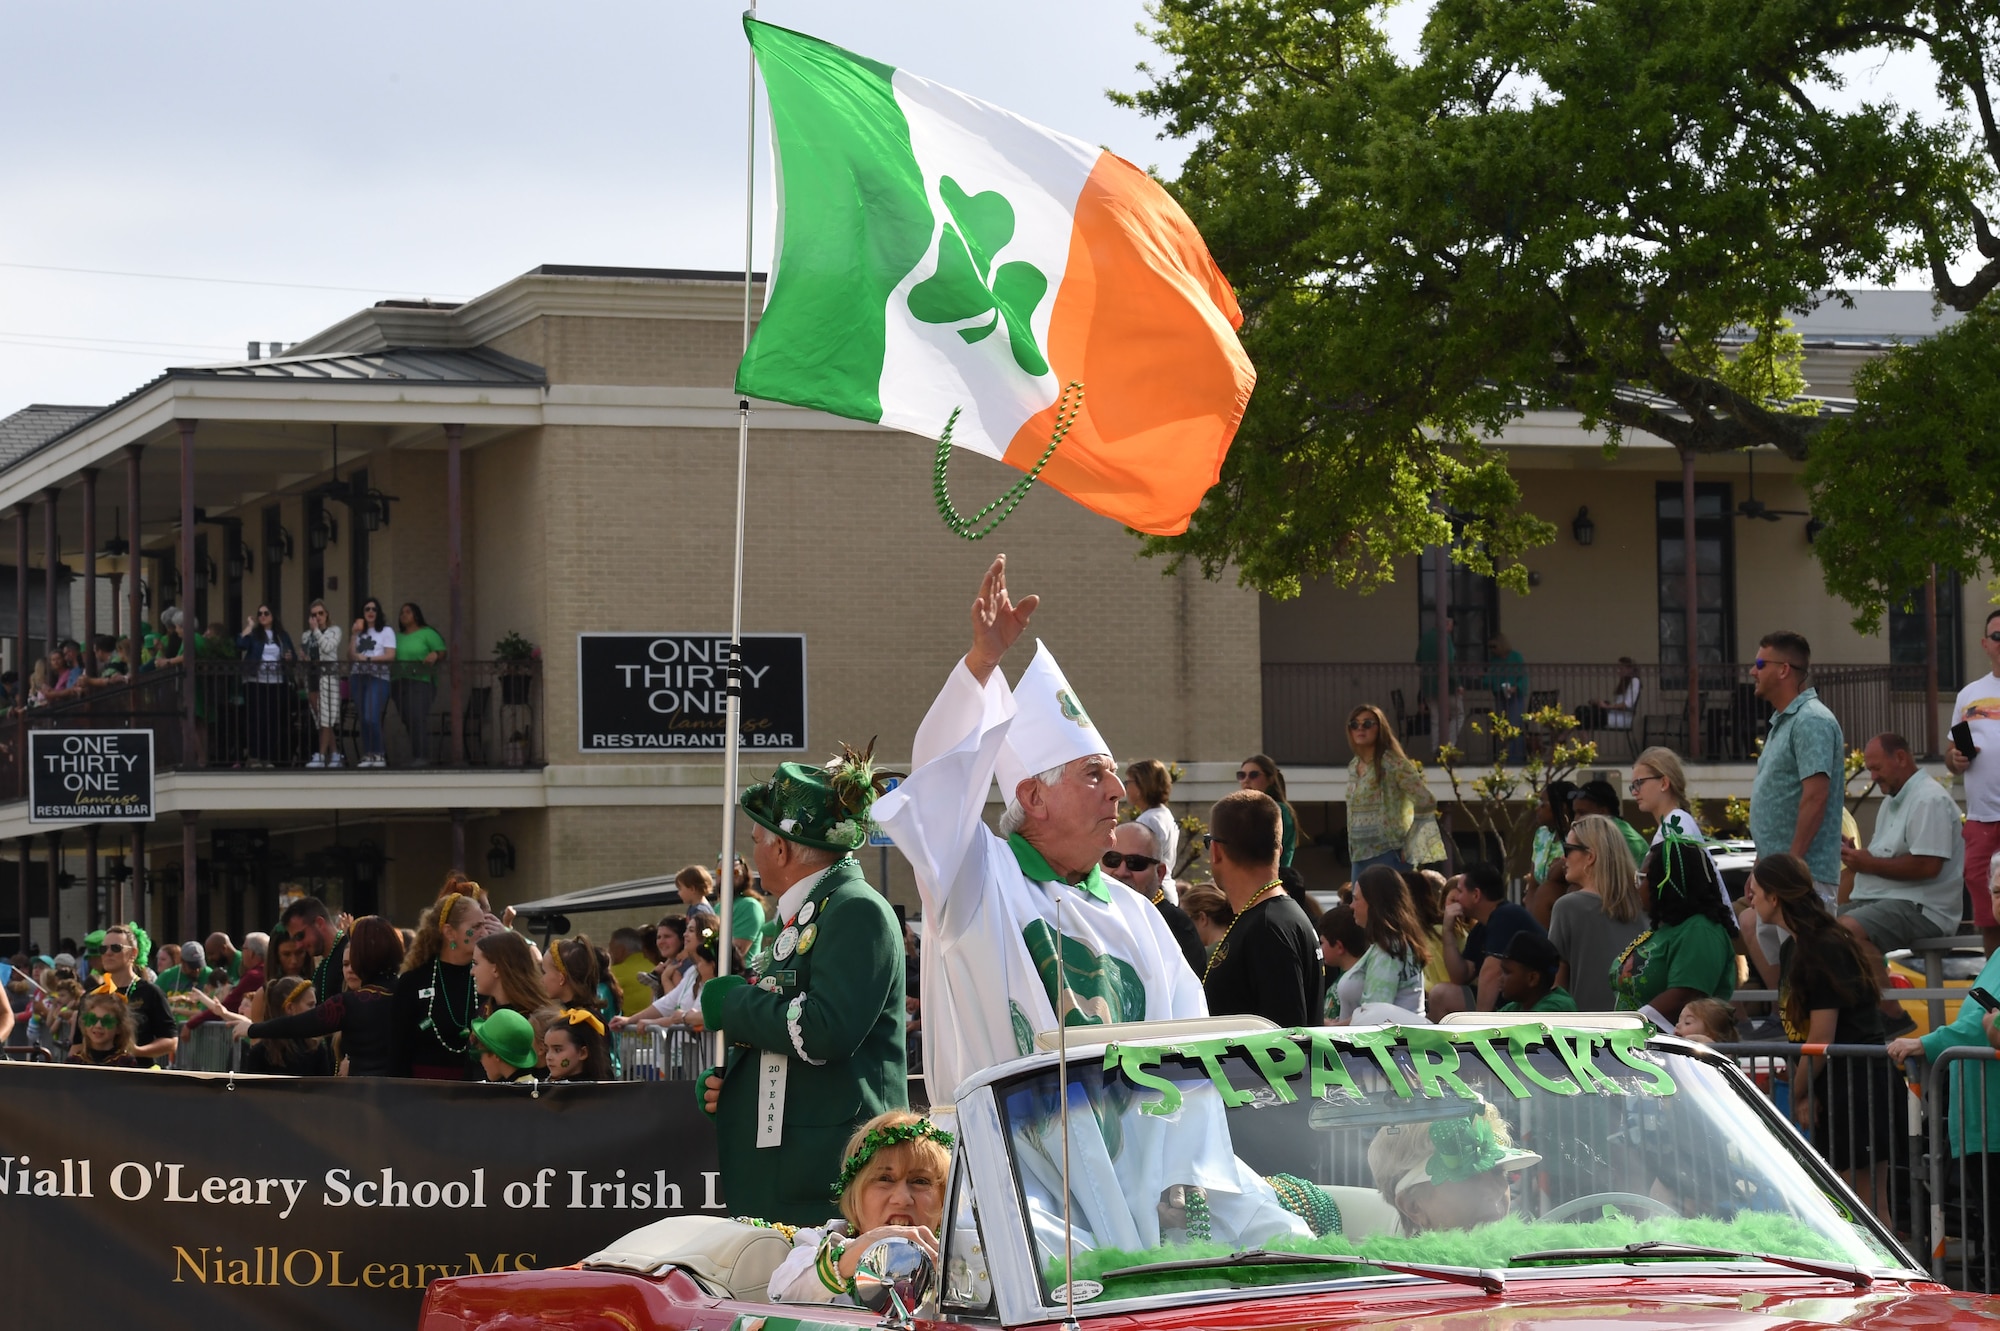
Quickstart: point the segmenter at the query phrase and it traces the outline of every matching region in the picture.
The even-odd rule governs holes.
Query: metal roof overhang
[[[181,419],[198,421],[440,426],[445,424],[512,429],[542,424],[546,387],[538,383],[473,383],[426,379],[286,378],[173,371],[24,458],[0,474],[0,511],[24,502],[92,467],[101,467],[132,445],[150,442]]]
[[[604,885],[513,905],[518,915],[538,919],[553,915],[640,908],[655,905],[678,904],[681,899],[672,876],[660,876]]]

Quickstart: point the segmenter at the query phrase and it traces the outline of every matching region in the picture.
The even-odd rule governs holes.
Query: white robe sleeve
[[[1015,700],[997,668],[982,687],[962,661],[958,662],[918,730],[913,751],[913,773],[874,805],[873,815],[911,865],[930,928],[952,933],[951,905],[956,894],[976,897],[978,886],[987,876],[978,840],[987,834],[983,816],[1001,745],[1014,714]]]
[[[771,1275],[767,1288],[768,1301],[788,1303],[855,1304],[851,1296],[829,1290],[819,1277],[816,1268],[817,1253],[826,1233],[821,1227],[797,1230],[792,1250]]]

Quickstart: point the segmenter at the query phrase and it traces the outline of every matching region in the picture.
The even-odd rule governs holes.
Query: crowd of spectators
[[[218,621],[195,633],[178,606],[163,609],[158,627],[143,634],[136,650],[130,637],[94,636],[89,649],[70,639],[35,661],[25,682],[12,670],[0,676],[0,702],[11,714],[61,704],[189,662],[233,662],[233,669],[203,672],[197,688],[198,741],[203,762],[250,768],[296,765],[315,769],[345,766],[338,742],[345,706],[351,706],[358,767],[387,766],[386,717],[392,701],[406,739],[409,766],[421,768],[433,762],[433,716],[437,695],[437,666],[447,657],[447,644],[414,601],[401,603],[392,625],[380,600],[370,597],[349,629],[333,623],[323,600],[309,604],[304,631],[294,637],[268,605],[258,604],[235,635]]]

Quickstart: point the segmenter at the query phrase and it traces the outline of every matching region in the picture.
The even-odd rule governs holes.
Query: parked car
[[[1654,1327],[1991,1326],[2000,1298],[1950,1293],[1869,1212],[1726,1056],[1657,1033],[1628,1015],[1462,1015],[1445,1026],[1275,1030],[1246,1019],[1071,1029],[1076,1045],[992,1068],[962,1088],[939,1262],[882,1247],[863,1262],[895,1267],[865,1290],[893,1326],[900,1314],[962,1327],[1056,1326],[1072,1313],[1084,1329],[1563,1325],[1608,1326],[1628,1317]],[[638,1231],[573,1269],[450,1278],[430,1285],[424,1329],[607,1327],[761,1331],[766,1318],[810,1319],[816,1325],[876,1325],[873,1308],[769,1303],[764,1284],[789,1247],[775,1232],[717,1218],[676,1217]]]

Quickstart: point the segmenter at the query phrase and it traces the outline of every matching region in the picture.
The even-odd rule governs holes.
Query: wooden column
[[[57,505],[60,491],[52,488],[44,492],[45,598],[45,640],[43,646],[44,655],[54,650],[60,640],[57,627],[58,577],[61,563]]]
[[[461,873],[466,872],[466,837],[467,811],[462,808],[454,808],[450,810],[451,826],[451,868]]]
[[[60,879],[62,860],[62,832],[45,833],[48,850],[47,881],[51,943],[52,947],[58,946],[61,938]]]
[[[145,823],[133,823],[132,830],[131,868],[132,918],[150,923],[151,915],[147,894]]]
[[[31,862],[32,836],[19,837],[19,860],[17,872],[17,891],[22,951],[33,955],[38,951],[50,951],[47,940],[33,940],[30,936],[30,911],[29,878]],[[31,946],[32,942],[40,942],[44,945],[38,949]]]
[[[142,447],[135,445],[126,450],[127,556],[128,589],[127,632],[131,640],[131,659],[127,661],[128,673],[136,677],[143,637],[141,571],[141,484],[140,467]]]
[[[92,823],[86,829],[85,872],[87,928],[93,931],[101,927],[104,922],[100,917],[100,908],[98,902],[99,872],[100,824]]]
[[[1699,760],[1702,747],[1698,650],[1698,583],[1696,539],[1694,453],[1690,450],[1682,450],[1682,504],[1683,508],[1685,652],[1687,666],[1688,754],[1690,760]]]
[[[1925,593],[1926,693],[1925,728],[1925,757],[1935,759],[1940,753],[1939,714],[1940,698],[1938,637],[1938,582],[1936,564],[1931,564],[1928,569]]]
[[[455,765],[465,765],[463,698],[464,623],[462,576],[462,425],[448,424],[444,427],[447,443],[447,524],[449,607],[449,699],[451,735],[450,758]],[[463,828],[462,821],[455,823],[455,867],[463,869]]]
[[[182,874],[183,884],[180,927],[182,939],[197,938],[198,920],[197,906],[198,876],[197,829],[198,814],[191,811],[182,813]]]
[[[98,672],[92,643],[97,631],[96,602],[97,539],[96,520],[97,492],[96,486],[97,473],[96,469],[83,469],[82,474],[82,537],[84,546],[82,630],[76,634],[81,646],[80,654],[85,676],[95,676]]]
[[[179,507],[180,511],[180,556],[178,605],[182,614],[183,670],[182,767],[194,767],[199,765],[200,750],[197,740],[196,660],[194,637],[201,629],[194,616],[194,586],[198,572],[195,565],[194,438],[196,420],[178,421],[180,444]],[[186,870],[191,884],[193,867],[191,861]],[[188,845],[192,845],[192,831],[188,835]],[[184,894],[184,903],[192,897]]]

